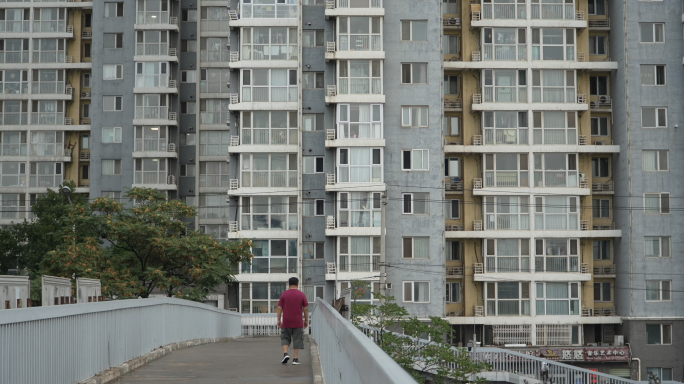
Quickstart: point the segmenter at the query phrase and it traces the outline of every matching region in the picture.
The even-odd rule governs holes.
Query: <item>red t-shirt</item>
[[[278,305],[283,309],[282,320],[282,328],[303,328],[303,307],[308,307],[308,302],[305,294],[297,289],[287,289],[281,296]]]

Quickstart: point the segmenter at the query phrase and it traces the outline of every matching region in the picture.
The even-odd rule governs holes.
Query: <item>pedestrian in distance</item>
[[[299,279],[295,277],[291,277],[288,282],[289,288],[281,296],[276,310],[277,316],[277,324],[281,329],[281,343],[284,354],[281,364],[286,364],[290,358],[288,351],[289,345],[292,344],[294,351],[294,357],[292,365],[301,365],[298,358],[299,350],[304,349],[303,335],[303,331],[308,325],[308,301],[304,293],[298,290]]]

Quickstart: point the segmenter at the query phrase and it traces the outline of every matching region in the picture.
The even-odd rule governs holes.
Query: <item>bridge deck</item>
[[[122,377],[115,384],[163,383],[172,384],[182,383],[205,384],[247,383],[252,384],[271,384],[276,383],[299,384],[313,384],[313,378],[309,340],[305,336],[305,349],[300,351],[299,357],[301,365],[292,365],[293,351],[289,352],[291,358],[287,365],[281,364],[282,352],[279,337],[248,337],[227,342],[209,344],[178,350],[146,365]]]

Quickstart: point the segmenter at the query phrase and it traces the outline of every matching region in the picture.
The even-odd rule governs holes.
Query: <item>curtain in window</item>
[[[412,79],[414,84],[417,83],[427,83],[427,64],[413,64],[412,67]]]
[[[351,237],[351,253],[355,254],[370,255],[370,237]]]
[[[646,300],[660,300],[660,283],[661,282],[652,280],[653,281],[646,281]]]
[[[429,302],[429,283],[427,282],[415,282],[414,285],[414,301],[419,302]]]
[[[518,245],[519,239],[499,239],[497,242],[497,256],[518,256],[519,252],[518,251]]]
[[[565,112],[546,111],[544,114],[544,128],[566,128],[565,116]]]
[[[641,84],[644,85],[655,85],[654,70],[654,66],[650,65],[641,65],[640,70],[641,68]]]
[[[644,151],[642,152],[643,158],[643,167],[644,171],[656,171],[657,169],[657,152],[655,151]]]
[[[501,273],[506,272],[519,272],[519,265],[518,261],[519,261],[517,257],[497,257],[497,271]]]
[[[360,105],[356,106],[351,106],[351,113],[350,122],[370,122],[370,105]]]
[[[546,315],[569,315],[569,311],[568,300],[546,300]]]
[[[498,316],[515,315],[519,315],[519,300],[513,301],[497,301],[498,311]]]
[[[102,174],[105,175],[113,175],[114,173],[114,168],[115,162],[112,160],[103,160],[102,163]]]
[[[414,258],[425,259],[429,258],[429,238],[414,238]]]
[[[648,213],[658,213],[660,212],[659,205],[659,195],[655,194],[646,194],[645,197],[645,211]]]
[[[568,298],[568,283],[546,283],[546,298],[549,299],[564,298]]]

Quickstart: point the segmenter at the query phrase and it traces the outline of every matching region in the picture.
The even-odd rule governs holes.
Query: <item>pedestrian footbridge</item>
[[[302,366],[280,365],[282,354],[279,339],[272,336],[277,333],[273,316],[245,315],[179,299],[158,298],[6,310],[0,312],[0,384],[95,384],[184,383],[203,384],[248,383],[331,384],[354,383],[383,384],[387,383],[414,384],[414,380],[373,342],[372,338],[357,329],[328,304],[318,300],[311,315],[311,331],[300,357]],[[477,348],[472,357],[488,362],[493,371],[480,374],[492,382],[505,382],[515,384],[538,384],[542,359],[496,348]],[[634,384],[638,382],[550,361],[550,374],[555,384]]]

